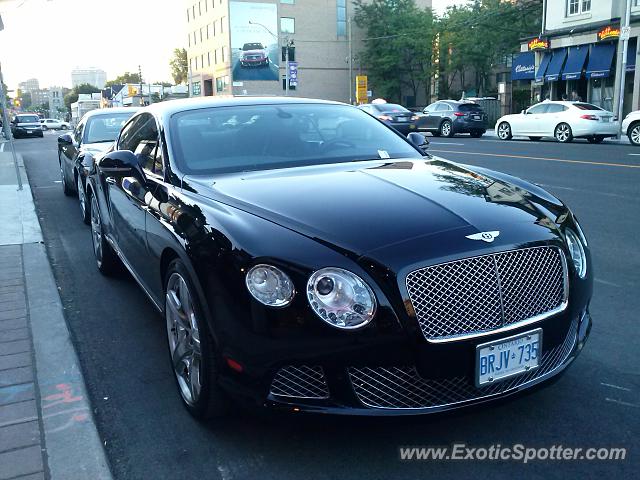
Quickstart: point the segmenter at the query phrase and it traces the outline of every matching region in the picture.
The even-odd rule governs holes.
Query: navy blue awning
[[[612,43],[604,43],[602,44],[594,44],[591,49],[586,75],[587,78],[602,78],[609,77],[613,58],[615,51],[615,45]]]
[[[535,78],[535,52],[524,52],[518,54],[513,60],[512,64],[511,79],[514,80],[530,80]]]
[[[553,51],[553,55],[545,74],[545,81],[549,81],[549,82],[558,80],[567,55],[567,48],[562,48]]]
[[[541,82],[544,80],[544,76],[550,62],[551,58],[551,53],[545,52],[540,64],[537,72],[535,76],[535,81],[537,82]]]
[[[582,70],[583,70],[589,48],[587,44],[582,46],[570,47],[568,53],[568,57],[562,72],[562,80],[572,80],[579,79],[582,75]]]
[[[627,53],[627,58],[626,71],[631,72],[635,70],[637,50],[637,39],[630,39],[629,41]]]

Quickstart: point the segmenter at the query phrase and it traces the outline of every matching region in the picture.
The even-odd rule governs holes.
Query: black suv
[[[435,136],[440,136],[451,137],[458,133],[470,133],[472,137],[480,137],[486,132],[488,120],[487,115],[478,104],[470,102],[447,100],[442,100],[431,104],[424,109],[420,118],[417,123],[418,129],[424,131],[429,131]]]
[[[34,114],[17,114],[11,121],[11,132],[14,138],[17,138],[29,136],[34,136],[43,137],[43,131],[39,116]]]

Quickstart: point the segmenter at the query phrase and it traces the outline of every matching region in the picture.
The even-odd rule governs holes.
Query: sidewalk
[[[24,189],[19,192],[11,154],[0,150],[0,479],[47,479],[60,480],[111,479],[111,474],[95,425],[75,351],[71,342],[57,289],[42,240],[41,233],[24,167],[20,169]]]

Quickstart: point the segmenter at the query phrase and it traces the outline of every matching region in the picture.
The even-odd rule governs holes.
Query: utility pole
[[[138,68],[139,78],[139,83],[140,91],[139,89],[140,99],[140,105],[138,106],[143,106],[143,99],[142,84],[142,80],[141,67],[139,64]]]
[[[624,22],[622,26],[620,39],[618,45],[622,44],[622,65],[620,73],[619,93],[617,115],[618,121],[621,123],[623,119],[623,114],[625,90],[627,59],[630,28],[631,0],[626,0],[626,5],[624,18]],[[621,131],[619,128],[616,138],[621,139]]]
[[[348,30],[349,28],[348,36],[349,34],[348,41],[348,51],[349,59],[348,57],[349,71],[349,103],[353,105],[353,63],[352,40],[352,18],[353,17],[349,16],[348,21]]]
[[[288,37],[285,37],[285,91],[285,95],[288,96],[289,94],[289,41]]]

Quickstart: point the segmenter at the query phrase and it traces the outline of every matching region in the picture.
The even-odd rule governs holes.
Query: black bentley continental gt
[[[423,136],[414,132],[406,138],[363,111],[349,105],[308,99],[240,98],[181,100],[155,104],[141,110],[125,124],[113,149],[97,160],[87,182],[93,245],[99,271],[109,274],[122,261],[165,319],[170,356],[180,394],[189,411],[197,417],[222,415],[230,400],[296,411],[368,415],[420,414],[452,409],[511,395],[555,378],[573,361],[583,346],[591,327],[592,263],[587,241],[573,214],[561,201],[535,185],[498,172],[456,164],[426,154]]]

